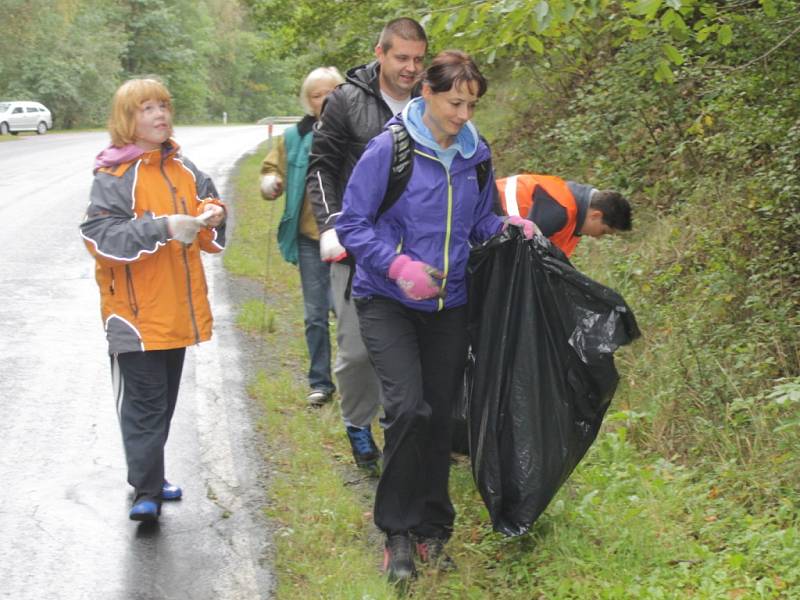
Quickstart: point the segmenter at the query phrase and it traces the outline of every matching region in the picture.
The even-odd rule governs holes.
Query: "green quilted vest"
[[[300,212],[305,195],[305,182],[308,166],[309,156],[313,135],[313,130],[301,137],[296,126],[291,126],[285,130],[283,135],[286,153],[286,200],[285,209],[280,222],[278,232],[278,243],[282,256],[286,261],[296,265],[298,261],[298,254],[297,241]]]

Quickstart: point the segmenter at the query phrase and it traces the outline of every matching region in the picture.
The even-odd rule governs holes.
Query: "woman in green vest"
[[[311,207],[305,193],[305,182],[314,125],[319,117],[325,97],[344,79],[335,67],[320,67],[310,72],[301,86],[300,100],[306,114],[299,123],[286,129],[281,137],[276,140],[262,164],[261,173],[261,194],[267,200],[274,200],[285,191],[285,207],[278,231],[278,242],[282,256],[287,261],[299,267],[304,304],[305,335],[310,358],[308,377],[310,390],[306,401],[313,406],[320,406],[331,400],[335,388],[331,373],[331,352],[328,317],[331,305],[329,274],[329,264],[320,260],[319,233]]]

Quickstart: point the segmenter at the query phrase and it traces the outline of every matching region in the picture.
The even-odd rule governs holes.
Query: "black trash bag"
[[[619,380],[612,353],[641,335],[633,314],[621,296],[578,272],[559,249],[540,236],[526,241],[516,227],[473,250],[469,261],[470,284],[469,327],[475,362],[468,401],[469,448],[474,478],[488,510],[495,530],[509,536],[524,534],[540,515],[594,441]]]
[[[468,399],[471,393],[474,368],[474,356],[470,349],[465,367],[463,386],[461,395],[457,397],[453,404],[452,413],[452,428],[451,451],[455,453],[467,456],[469,455],[468,412],[467,413]]]

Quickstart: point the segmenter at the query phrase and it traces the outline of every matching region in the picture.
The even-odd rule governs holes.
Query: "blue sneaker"
[[[178,486],[171,483],[165,480],[162,486],[161,495],[162,499],[166,501],[178,500],[182,498],[182,489]]]
[[[136,502],[131,509],[129,513],[129,519],[136,521],[154,521],[158,520],[160,513],[160,505],[156,501],[148,499],[144,499]]]
[[[350,442],[353,455],[357,466],[369,470],[377,470],[379,466],[378,462],[381,457],[381,453],[376,445],[372,436],[370,427],[361,428],[352,426],[347,426],[347,434]]]

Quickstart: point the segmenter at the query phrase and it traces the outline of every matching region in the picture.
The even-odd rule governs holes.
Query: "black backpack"
[[[375,219],[377,221],[383,213],[390,209],[404,192],[411,177],[413,168],[413,161],[414,143],[404,125],[395,123],[387,127],[392,132],[393,148],[392,164],[389,175],[387,189],[381,204],[378,209]],[[479,163],[475,166],[479,189],[482,193],[487,182],[489,174],[492,170],[491,158]],[[499,198],[499,194],[495,187],[493,207],[494,212],[499,215],[503,214]]]

